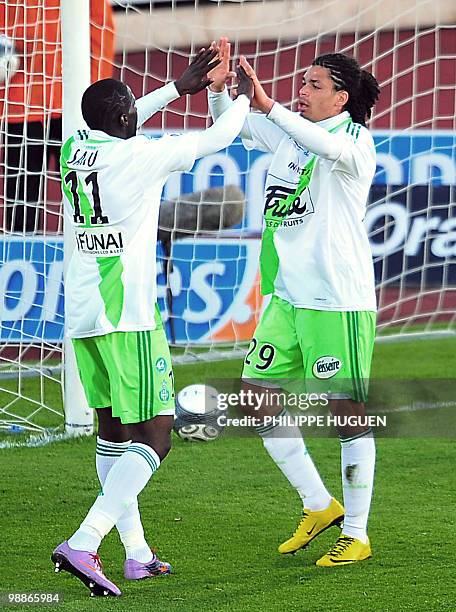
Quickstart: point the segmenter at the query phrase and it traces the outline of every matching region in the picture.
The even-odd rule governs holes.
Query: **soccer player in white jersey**
[[[63,145],[61,156],[62,183],[73,224],[76,246],[69,265],[66,284],[66,314],[67,332],[73,341],[79,372],[89,406],[97,410],[99,424],[96,463],[102,491],[77,531],[53,551],[52,558],[57,571],[66,570],[78,577],[96,595],[121,595],[120,589],[104,575],[97,551],[103,538],[116,525],[126,551],[124,574],[127,579],[136,580],[170,572],[170,565],[160,560],[147,545],[139,515],[137,498],[170,450],[174,410],[173,379],[169,349],[156,303],[156,245],[160,199],[164,184],[171,172],[190,170],[196,159],[213,153],[229,145],[238,134],[245,121],[253,94],[253,81],[239,68],[239,95],[233,105],[208,130],[154,139],[136,133],[138,127],[160,108],[182,95],[202,91],[210,82],[206,73],[218,63],[217,50],[203,49],[179,79],[136,101],[129,87],[120,81],[109,79],[96,82],[84,92],[81,111],[90,131],[80,130]]]
[[[273,295],[257,327],[242,370],[246,390],[272,389],[275,379],[306,381],[306,386],[329,394],[331,413],[338,417],[354,416],[363,417],[375,334],[376,302],[372,256],[363,222],[368,194],[376,166],[374,142],[365,124],[379,95],[378,83],[370,73],[361,69],[355,59],[338,53],[318,56],[305,73],[299,93],[298,113],[291,112],[267,96],[251,66],[241,57],[241,64],[255,83],[254,107],[264,114],[250,113],[241,131],[244,146],[273,154],[266,180],[263,233],[260,260],[262,293]],[[293,536],[278,547],[280,553],[295,553],[332,525],[343,525],[340,536],[328,552],[316,562],[318,566],[334,567],[362,560],[371,556],[367,524],[374,478],[375,448],[372,433],[360,418],[351,426],[340,426],[342,477],[345,509],[328,491],[308,453],[299,428],[293,425],[283,428],[283,419],[267,427],[261,418],[266,412],[251,404],[245,408],[247,413],[260,419],[258,430],[267,451],[303,500],[303,516]],[[224,86],[229,76],[229,40],[221,38],[222,62],[210,75],[214,80],[209,89],[209,103],[212,115],[215,119],[232,104]],[[268,414],[287,416],[280,406],[271,406]]]

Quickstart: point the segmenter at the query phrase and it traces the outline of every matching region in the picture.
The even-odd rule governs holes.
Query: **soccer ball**
[[[174,425],[174,430],[181,439],[192,441],[208,441],[216,439],[223,428],[217,423],[217,419],[222,413],[217,405],[217,399],[218,393],[215,388],[202,384],[195,384],[186,387],[179,392],[176,399],[176,411]]]
[[[4,35],[0,35],[0,83],[6,82],[12,78],[19,68],[20,60],[19,56],[16,52],[13,42],[9,38]]]

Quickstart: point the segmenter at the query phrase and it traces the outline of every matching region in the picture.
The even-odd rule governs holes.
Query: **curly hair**
[[[371,117],[372,108],[378,99],[380,92],[379,84],[373,75],[360,67],[357,61],[353,58],[341,53],[329,53],[317,57],[312,63],[313,66],[320,66],[328,69],[335,88],[338,91],[344,90],[348,93],[349,97],[344,109],[348,111],[354,122],[365,125],[367,120]]]

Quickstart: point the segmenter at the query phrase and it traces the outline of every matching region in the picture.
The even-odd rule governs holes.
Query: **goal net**
[[[269,94],[293,109],[303,74],[315,55],[339,50],[353,55],[380,81],[382,93],[370,125],[377,148],[378,165],[365,220],[373,251],[379,305],[378,338],[407,338],[414,334],[454,334],[456,302],[454,189],[456,180],[455,117],[456,26],[452,25],[452,4],[441,0],[370,0],[254,1],[169,1],[114,0],[101,17],[93,11],[104,2],[91,2],[92,79],[95,60],[113,64],[113,75],[128,83],[137,97],[178,77],[195,51],[224,35],[231,39],[234,61],[243,53],[253,63]],[[43,431],[63,423],[61,369],[64,322],[63,291],[63,220],[55,151],[62,137],[57,129],[61,107],[61,49],[57,0],[7,0],[0,5],[0,87],[2,156],[0,221],[3,231],[0,241],[1,331],[0,342],[0,427],[10,431]],[[157,257],[159,304],[176,361],[217,358],[241,353],[253,332],[264,304],[259,292],[258,257],[263,205],[263,184],[271,155],[245,149],[238,139],[228,149],[198,161],[191,172],[173,175],[164,188]],[[201,130],[210,124],[205,93],[179,100],[152,118],[143,128],[151,136],[167,131]],[[109,57],[109,37],[114,29],[115,57]],[[47,20],[55,23],[55,40],[47,40],[50,30]],[[41,84],[42,98],[33,96],[33,82]],[[27,28],[27,11],[37,11]],[[21,103],[14,97],[22,86]]]

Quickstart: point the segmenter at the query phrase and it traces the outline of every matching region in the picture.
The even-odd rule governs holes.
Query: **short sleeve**
[[[246,149],[257,149],[266,152],[274,153],[277,149],[281,141],[285,135],[284,131],[279,127],[270,121],[266,116],[259,114],[249,113],[241,133],[242,141]]]
[[[364,175],[371,175],[375,174],[376,160],[375,146],[371,135],[365,127],[356,124],[353,133],[340,135],[344,142],[341,154],[334,162],[331,168],[332,172],[341,172],[349,175],[357,179]]]
[[[136,137],[134,153],[135,159],[131,161],[136,164],[139,171],[146,176],[166,177],[171,173],[177,171],[189,171],[195,163],[197,147],[199,136],[198,131],[180,135],[171,135],[167,134],[159,138],[148,139],[146,136],[140,136]]]

